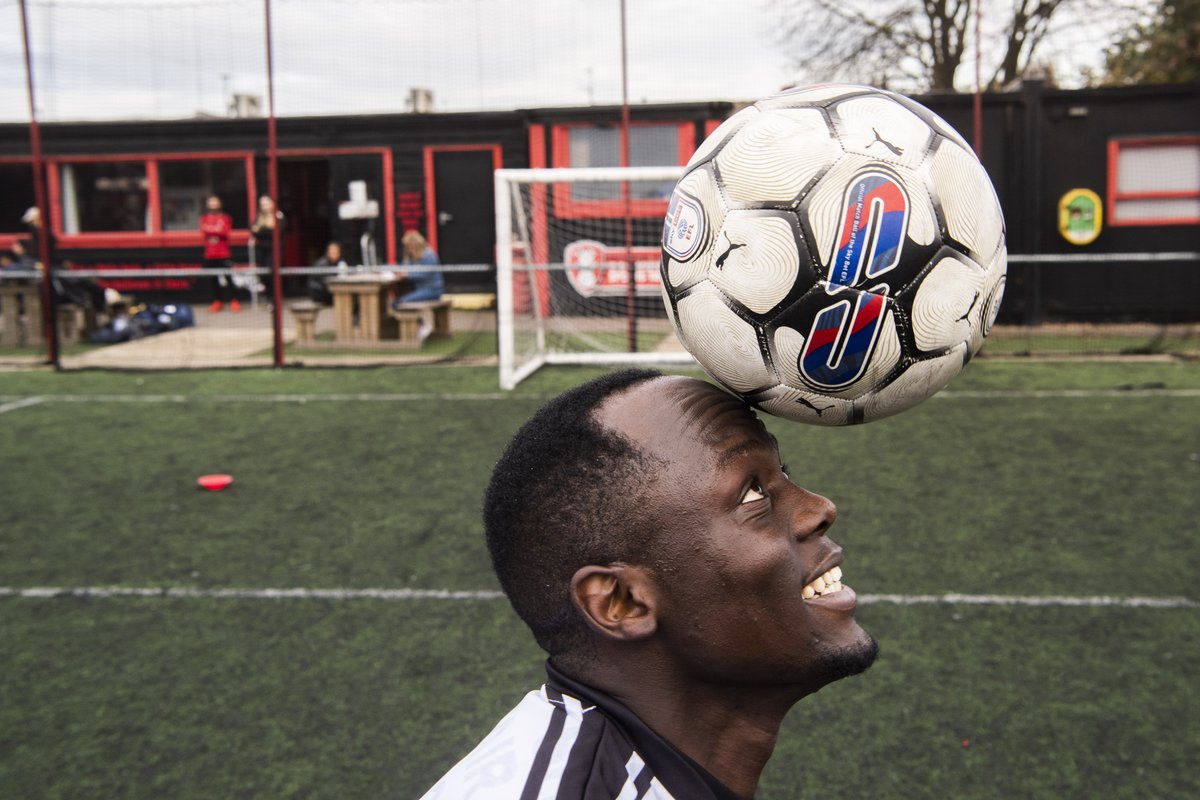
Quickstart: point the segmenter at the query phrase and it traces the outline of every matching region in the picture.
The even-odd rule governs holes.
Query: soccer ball
[[[930,110],[903,96],[866,86],[824,85],[793,90],[744,108],[720,125],[692,156],[671,197],[663,233],[661,267],[664,304],[681,342],[715,380],[759,409],[782,417],[823,426],[871,422],[910,408],[945,386],[980,348],[995,319],[1005,286],[1006,252],[1002,212],[986,172],[962,137]]]

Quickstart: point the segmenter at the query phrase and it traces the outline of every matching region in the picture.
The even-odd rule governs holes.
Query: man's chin
[[[879,647],[874,638],[864,631],[860,639],[852,644],[830,652],[822,661],[825,682],[831,682],[862,673],[874,663],[878,655]]]

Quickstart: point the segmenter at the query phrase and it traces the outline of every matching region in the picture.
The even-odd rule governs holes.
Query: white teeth
[[[825,596],[840,591],[843,587],[841,580],[843,574],[840,567],[836,566],[816,578],[802,589],[802,598],[809,599],[819,596]]]

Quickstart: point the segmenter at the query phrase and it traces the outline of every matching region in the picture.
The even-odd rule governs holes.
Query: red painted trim
[[[1200,147],[1200,136],[1171,136],[1110,139],[1107,146],[1108,172],[1107,189],[1108,224],[1115,227],[1132,227],[1190,225],[1200,223],[1200,217],[1179,217],[1122,219],[1118,213],[1118,204],[1125,201],[1185,199],[1200,198],[1200,188],[1194,191],[1190,190],[1120,192],[1118,168],[1121,151],[1136,149],[1153,149],[1169,146]]]
[[[46,164],[48,200],[50,215],[51,230],[53,230],[58,238],[58,246],[62,246],[62,235],[63,221],[61,207],[61,184],[58,163],[51,161]]]
[[[253,218],[256,214],[257,202],[257,188],[256,177],[254,167],[254,158],[252,154],[246,154],[244,162],[246,173],[247,207],[249,215]],[[252,219],[247,221],[247,225],[252,224]]]
[[[1119,147],[1116,140],[1110,139],[1107,144],[1106,207],[1106,217],[1109,225],[1119,224],[1115,212],[1115,199],[1117,192],[1118,169],[1117,171]]]
[[[382,156],[384,208],[385,261],[389,264],[395,264],[397,252],[396,248],[397,240],[395,226],[394,161],[391,149],[386,149]]]
[[[530,211],[531,224],[530,237],[530,251],[527,255],[528,263],[544,264],[548,261],[547,185],[538,183],[530,186]],[[545,125],[535,124],[529,128],[529,163],[531,168],[545,168],[547,164],[547,146]],[[543,316],[548,315],[549,307],[549,285],[548,274],[543,271],[535,272],[536,295],[539,311]]]
[[[492,152],[493,171],[502,167],[502,147],[498,144],[463,144],[461,145],[430,145],[423,148],[423,159],[426,213],[426,239],[435,252],[439,251],[438,243],[435,168],[434,154],[444,152]]]
[[[8,156],[0,155],[0,165],[7,164],[27,164],[32,165],[33,161],[32,156]]]
[[[334,155],[377,154],[381,155],[391,150],[384,147],[343,147],[339,148],[279,148],[276,153],[281,157],[314,157]]]
[[[1187,199],[1200,197],[1200,190],[1195,191],[1167,191],[1157,192],[1149,191],[1121,193],[1117,195],[1117,199],[1126,201],[1133,200],[1156,200]]]
[[[133,249],[183,247],[192,247],[199,248],[203,246],[203,238],[198,231],[171,231],[152,233],[126,232],[89,232],[74,234],[63,234],[58,237],[58,249],[112,248],[125,249]],[[236,229],[231,232],[231,244],[242,246],[248,243],[249,231],[245,229]]]
[[[436,212],[435,188],[432,149],[426,146],[423,150],[423,175],[425,199],[426,240],[436,253],[439,249],[436,226],[434,219]]]
[[[1114,142],[1122,147],[1151,147],[1181,145],[1200,145],[1200,136],[1192,135],[1165,135],[1161,136],[1154,136],[1123,138],[1110,140],[1110,144]]]
[[[1111,223],[1122,227],[1156,226],[1189,225],[1200,224],[1200,217],[1180,217],[1178,218],[1152,218],[1125,220],[1118,223]]]
[[[553,125],[551,131],[551,166],[557,168],[570,167],[570,149],[569,145],[571,128],[594,127],[596,126],[581,125]]]
[[[529,131],[529,164],[531,168],[543,168],[547,166],[546,155],[546,137],[545,126],[541,124],[535,124],[530,126]]]
[[[704,135],[706,139],[709,136],[722,124],[723,120],[717,119],[709,119],[705,121],[704,128]]]
[[[253,151],[193,151],[162,153],[82,154],[67,154],[50,156],[46,158],[47,163],[90,163],[113,162],[214,160],[237,160],[244,157],[253,157]]]
[[[162,231],[161,211],[160,207],[161,193],[160,181],[157,162],[152,160],[145,163],[145,167],[147,182],[147,202],[149,217],[149,226],[151,231]]]
[[[695,140],[695,124],[691,122],[679,123],[677,134],[678,164],[682,166],[686,164],[697,147],[697,143]]]

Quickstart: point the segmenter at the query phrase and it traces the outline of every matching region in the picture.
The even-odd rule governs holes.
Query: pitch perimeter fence
[[[130,279],[128,270],[85,269],[53,272],[48,310],[40,271],[25,269],[0,272],[0,366],[33,366],[50,363],[48,336],[53,333],[60,344],[60,369],[162,369],[260,367],[276,364],[275,353],[282,352],[284,364],[359,366],[419,363],[493,363],[497,354],[496,313],[486,300],[477,306],[448,300],[448,334],[403,342],[395,327],[374,338],[361,331],[361,317],[370,311],[359,298],[349,311],[355,330],[348,339],[338,328],[338,312],[329,296],[318,296],[326,281],[433,272],[491,280],[495,268],[487,264],[428,267],[385,265],[345,267],[282,267],[281,278],[308,287],[316,298],[307,293],[283,298],[280,327],[274,326],[274,297],[267,287],[273,271],[263,268],[141,270],[138,281],[188,280],[237,282],[245,299],[238,314],[210,312],[205,305],[165,299],[143,300],[137,292],[117,291],[110,286]],[[1036,324],[996,324],[984,347],[983,357],[1117,358],[1121,357],[1200,358],[1200,322],[1162,318],[1161,312],[1139,316],[1096,309],[1084,320],[1058,316],[1048,307]],[[1198,252],[1093,256],[1010,256],[1011,269],[1037,265],[1043,275],[1067,266],[1127,259],[1132,265],[1171,260],[1200,264]],[[388,297],[386,289],[380,289],[381,314],[386,320]],[[432,324],[432,312],[420,312]]]

